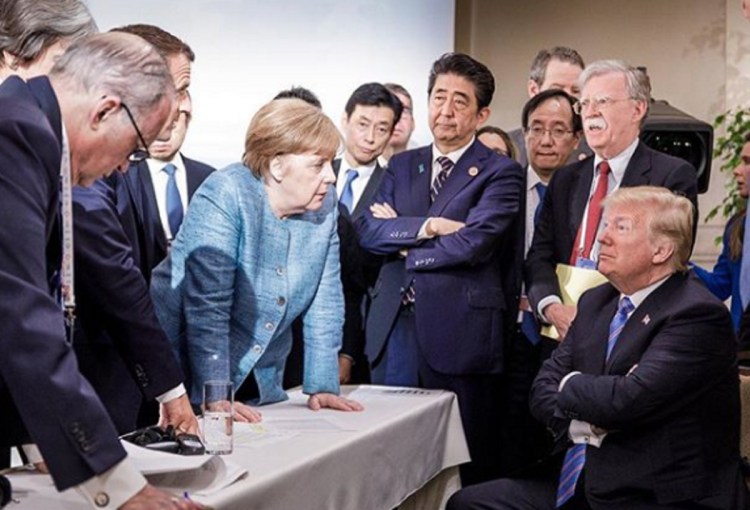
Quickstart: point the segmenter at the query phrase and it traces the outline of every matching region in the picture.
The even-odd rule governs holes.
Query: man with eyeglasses
[[[123,104],[134,132],[138,134],[139,148],[130,156],[127,175],[117,173],[87,189],[76,189],[73,193],[75,220],[76,283],[78,287],[78,326],[74,332],[74,344],[81,371],[91,383],[110,414],[118,431],[123,433],[157,423],[161,411],[162,425],[172,425],[180,431],[195,432],[197,424],[183,385],[183,375],[171,347],[155,315],[148,288],[149,271],[166,255],[166,239],[157,207],[149,167],[155,157],[176,156],[175,161],[182,169],[183,185],[188,161],[176,154],[183,140],[190,111],[190,99],[187,91],[190,81],[190,49],[176,37],[153,25],[136,25],[117,30],[160,44],[153,47],[164,57],[164,46],[175,50],[165,58],[177,92],[177,117],[171,127],[150,144],[141,136],[138,121]],[[213,169],[191,160],[189,167],[199,177],[187,180],[191,193]],[[164,174],[162,185],[163,192],[168,178]],[[178,196],[176,202],[181,208],[183,203]],[[147,185],[151,185],[151,193],[144,191]]]
[[[578,145],[582,134],[581,117],[574,112],[576,100],[561,89],[547,89],[532,97],[525,105],[522,112],[522,122],[529,158],[525,176],[525,231],[524,256],[528,253],[550,180],[556,171],[567,164],[568,159]],[[519,467],[527,464],[546,452],[546,432],[543,426],[531,417],[528,406],[528,397],[531,385],[541,363],[551,349],[546,342],[557,343],[550,340],[542,340],[538,323],[524,293],[519,304],[518,326],[513,341],[508,365],[509,393],[510,397],[508,427],[509,440],[507,454],[513,463]]]
[[[538,52],[531,65],[527,87],[528,98],[532,98],[539,93],[549,89],[559,89],[578,99],[580,95],[580,88],[578,80],[585,66],[581,55],[574,49],[562,46],[556,46],[550,49],[543,49]],[[529,158],[526,143],[526,132],[523,127],[509,132],[509,136],[518,149],[517,160],[524,167],[528,166]],[[569,156],[567,163],[573,163],[591,155],[591,151],[583,140]]]
[[[566,264],[589,269],[596,269],[600,246],[596,236],[601,228],[601,200],[620,187],[647,185],[662,186],[686,196],[697,206],[696,169],[686,161],[654,151],[639,141],[639,133],[650,104],[650,83],[645,73],[621,61],[605,60],[590,64],[581,75],[581,101],[574,106],[582,118],[585,137],[595,156],[558,170],[550,181],[525,267],[525,279],[531,308],[542,322],[552,324],[557,330],[560,341],[564,338],[576,313],[576,306],[562,304],[560,288],[555,271],[557,264]]]
[[[71,187],[88,186],[102,176],[126,166],[128,156],[141,145],[153,140],[171,117],[175,92],[164,60],[140,39],[124,34],[92,35],[71,44],[47,75],[24,82],[18,77],[7,78],[0,87],[0,258],[0,410],[0,443],[13,445],[30,438],[38,445],[58,490],[76,487],[94,508],[198,508],[193,502],[174,502],[170,496],[148,485],[127,457],[109,417],[87,380],[79,372],[74,353],[65,336],[65,329],[73,327],[77,288],[74,284],[71,247],[76,243],[70,200]]]

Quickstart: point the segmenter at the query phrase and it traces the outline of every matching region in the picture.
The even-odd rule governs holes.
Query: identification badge
[[[596,262],[590,259],[581,257],[580,256],[576,258],[576,262],[575,266],[580,268],[596,270]]]

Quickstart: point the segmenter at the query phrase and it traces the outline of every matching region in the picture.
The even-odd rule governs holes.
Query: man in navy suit
[[[687,268],[692,241],[694,211],[690,201],[663,188],[648,186],[620,189],[605,200],[604,227],[600,235],[599,269],[610,281],[585,293],[578,304],[580,309],[566,337],[543,366],[531,391],[531,412],[550,429],[556,440],[556,452],[524,478],[499,480],[461,490],[448,504],[448,510],[568,509],[623,510],[696,509],[739,510],[748,508],[748,494],[740,469],[739,381],[736,363],[736,341],[728,311]]]
[[[473,132],[487,119],[494,88],[494,77],[484,65],[464,54],[449,53],[434,62],[429,79],[429,122],[434,138],[433,145],[397,154],[391,161],[371,207],[355,222],[363,248],[387,257],[372,293],[372,302],[366,326],[367,353],[375,373],[382,373],[384,384],[412,385],[456,391],[473,462],[461,468],[464,483],[477,483],[501,472],[499,434],[504,353],[517,313],[523,226],[520,210],[523,177],[520,165],[495,153],[476,140]]]
[[[174,91],[169,72],[160,55],[140,40],[124,34],[95,35],[72,44],[46,77],[35,78],[26,83],[15,77],[7,78],[0,87],[0,228],[0,315],[3,331],[0,340],[0,442],[13,445],[31,438],[39,447],[58,490],[78,486],[92,505],[110,508],[195,508],[191,503],[170,506],[172,497],[147,485],[145,480],[132,466],[99,399],[79,371],[72,348],[66,340],[63,312],[51,293],[62,285],[64,304],[73,309],[75,292],[68,263],[60,281],[60,262],[70,257],[70,220],[72,215],[66,199],[72,185],[87,186],[113,169],[126,167],[128,157],[139,147],[155,139],[173,112]]]
[[[151,266],[147,261],[158,262],[157,257],[166,255],[166,238],[157,215],[139,217],[134,214],[128,217],[132,222],[128,225],[119,217],[117,189],[101,179],[90,188],[77,188],[73,194],[75,217],[76,282],[79,289],[79,327],[75,332],[74,345],[82,372],[95,388],[120,433],[132,431],[138,426],[154,425],[158,418],[154,399],[161,403],[163,422],[189,432],[197,432],[197,425],[183,384],[183,375],[169,343],[154,313],[147,282]],[[171,132],[150,144],[147,153],[153,158],[169,156],[178,166],[194,169],[192,181],[201,180],[213,170],[197,162],[188,167],[186,159],[180,159],[177,153],[184,137],[190,110],[189,86],[192,50],[176,37],[153,25],[135,25],[118,31],[134,34],[152,42],[156,50],[165,57],[178,95],[178,117]],[[132,182],[145,177],[150,186],[147,163],[156,160],[146,158],[129,166],[128,174],[136,173]],[[150,200],[127,202],[130,212],[149,210]],[[108,180],[127,184],[130,179],[118,173]],[[139,420],[142,404],[151,410]],[[147,170],[139,175],[137,170],[140,166]]]
[[[601,229],[600,214],[595,214],[593,197],[600,191],[607,195],[622,187],[645,185],[662,186],[685,195],[697,206],[696,169],[687,161],[654,151],[639,141],[640,128],[650,103],[650,84],[646,74],[620,61],[597,61],[588,66],[581,76],[582,98],[577,107],[582,118],[585,137],[595,156],[560,169],[553,176],[548,187],[525,267],[525,278],[528,296],[532,309],[543,322],[553,324],[563,339],[576,312],[575,306],[563,304],[555,269],[558,263],[595,268],[600,248],[595,235]],[[545,342],[549,352],[556,346],[556,342],[548,338]]]
[[[140,36],[155,47],[165,58],[174,79],[178,97],[178,117],[169,138],[164,140],[158,139],[149,147],[149,158],[131,165],[121,182],[116,182],[118,206],[126,232],[135,246],[136,261],[148,283],[152,269],[166,257],[169,246],[176,235],[191,198],[199,186],[216,169],[203,163],[186,157],[180,152],[192,115],[192,101],[189,90],[191,82],[191,72],[195,54],[184,41],[156,26],[143,24],[137,24],[114,29]]]

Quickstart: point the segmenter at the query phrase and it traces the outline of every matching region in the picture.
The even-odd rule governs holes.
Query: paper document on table
[[[192,494],[201,495],[209,495],[232,484],[246,474],[247,470],[227,461],[223,457],[206,455],[186,456],[156,451],[140,447],[122,440],[129,457],[139,471],[154,485],[174,493],[181,494],[186,491]]]
[[[444,390],[432,390],[409,387],[379,386],[374,385],[362,386],[347,395],[347,398],[355,400],[361,403],[369,401],[382,401],[387,400],[393,397],[420,397],[440,394]]]
[[[281,430],[275,427],[267,427],[267,420],[259,423],[244,423],[236,422],[234,425],[234,447],[263,447],[286,440],[299,435],[299,432],[287,430]]]
[[[580,296],[587,290],[607,282],[607,278],[596,270],[577,267],[564,264],[557,264],[556,268],[556,272],[561,292],[563,304],[568,305],[577,305]],[[559,339],[559,334],[553,325],[542,326],[541,334],[554,339]]]

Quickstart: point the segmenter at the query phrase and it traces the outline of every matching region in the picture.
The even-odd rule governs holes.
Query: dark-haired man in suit
[[[525,267],[525,277],[527,292],[532,309],[542,321],[554,325],[563,339],[576,311],[575,306],[563,304],[555,269],[558,263],[590,268],[596,267],[600,245],[596,234],[601,228],[601,200],[620,187],[647,185],[662,186],[685,195],[697,206],[696,169],[687,161],[652,150],[639,140],[640,129],[650,104],[650,82],[643,72],[620,61],[596,61],[586,68],[581,76],[582,92],[581,100],[576,106],[582,118],[585,138],[595,155],[554,172],[548,188]]]
[[[502,479],[466,489],[452,496],[448,510],[573,509],[614,510],[717,509],[746,510],[749,496],[740,469],[739,440],[739,382],[736,363],[736,341],[728,311],[687,268],[692,242],[694,210],[689,200],[660,187],[646,186],[620,189],[606,199],[598,268],[610,281],[585,293],[579,303],[580,310],[563,342],[542,367],[531,391],[531,412],[551,430],[557,443],[554,453],[524,478]]]
[[[355,222],[363,248],[387,257],[372,293],[372,302],[366,325],[368,355],[375,374],[383,373],[382,383],[452,390],[457,394],[472,461],[461,469],[465,485],[488,479],[501,473],[499,430],[503,412],[501,400],[506,342],[516,319],[522,255],[522,224],[520,214],[523,173],[518,164],[493,152],[474,138],[474,132],[487,119],[495,81],[487,67],[465,54],[449,53],[434,62],[429,79],[429,123],[435,140],[432,145],[394,155],[371,207]]]
[[[171,496],[149,486],[127,457],[107,413],[88,382],[79,372],[74,353],[66,339],[62,308],[51,294],[61,290],[62,301],[68,311],[68,329],[72,324],[76,293],[71,263],[73,237],[69,195],[72,186],[88,186],[105,174],[125,167],[130,154],[154,140],[172,115],[175,91],[167,68],[159,54],[138,39],[125,34],[92,35],[70,45],[46,77],[33,78],[26,83],[18,77],[7,78],[0,87],[0,257],[0,319],[3,333],[0,340],[0,445],[31,439],[38,445],[58,490],[77,487],[92,506],[111,508],[198,508],[193,502],[173,503]]]
[[[176,406],[181,414],[188,416],[187,420],[176,423],[189,430],[195,429],[195,421],[182,383],[183,377],[168,341],[156,319],[148,289],[149,272],[166,255],[171,224],[176,230],[175,218],[156,205],[168,203],[168,197],[159,201],[152,185],[151,169],[156,169],[154,181],[161,179],[165,189],[170,178],[177,195],[175,204],[181,212],[188,201],[185,187],[190,195],[213,169],[183,157],[178,152],[184,138],[191,111],[191,102],[188,90],[193,53],[186,44],[168,32],[151,25],[132,25],[115,31],[137,35],[153,45],[166,60],[177,91],[178,115],[170,132],[150,145],[144,159],[131,163],[126,175],[117,173],[87,189],[74,190],[77,280],[79,290],[79,327],[76,331],[74,344],[83,374],[89,379],[107,408],[119,432],[125,433],[139,426],[153,425],[159,418],[154,400],[162,403],[162,415],[168,418],[170,409]],[[159,174],[165,162],[157,163],[158,157],[167,160],[173,169],[181,168],[171,177]],[[139,419],[142,405],[146,406],[145,414]]]

